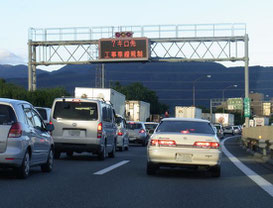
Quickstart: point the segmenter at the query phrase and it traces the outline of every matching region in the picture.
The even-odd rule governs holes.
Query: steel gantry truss
[[[48,28],[44,29],[36,28],[30,28],[28,45],[29,49],[29,59],[28,63],[29,75],[29,83],[28,87],[30,91],[36,90],[36,67],[39,65],[55,65],[80,64],[103,63],[99,58],[99,39],[104,38],[115,38],[115,32],[129,31],[133,32],[133,37],[147,37],[149,40],[149,49],[150,56],[149,61],[187,62],[194,61],[206,62],[219,61],[243,61],[245,64],[245,98],[249,97],[248,70],[248,65],[249,61],[248,54],[248,36],[246,32],[246,25],[242,23],[236,23],[234,24],[221,24],[167,25],[131,26],[122,26],[71,28]]]

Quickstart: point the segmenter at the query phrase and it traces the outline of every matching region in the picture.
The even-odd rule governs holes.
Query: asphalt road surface
[[[212,178],[209,173],[204,170],[172,169],[160,169],[157,174],[153,176],[146,175],[146,148],[135,145],[130,147],[130,151],[117,152],[115,158],[108,158],[104,161],[99,161],[96,157],[89,154],[77,154],[70,158],[63,154],[60,160],[55,160],[54,170],[50,173],[42,173],[39,167],[32,168],[30,176],[25,180],[16,179],[15,175],[10,170],[0,170],[0,208],[84,208],[135,208],[170,208],[174,207],[181,208],[197,208],[201,207],[220,208],[228,207],[237,208],[257,208],[262,207],[266,208],[273,207],[273,195],[266,191],[243,172],[224,154],[222,160],[222,174],[220,178]],[[265,186],[271,190],[273,182],[273,165],[268,165],[256,159],[239,146],[239,139],[235,137],[225,141],[225,148],[236,158],[268,182]]]

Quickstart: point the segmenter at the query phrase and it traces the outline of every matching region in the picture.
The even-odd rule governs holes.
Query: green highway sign
[[[250,111],[250,98],[244,98],[244,117],[250,117],[251,112]]]
[[[243,110],[243,99],[241,98],[230,98],[227,100],[227,104],[228,110]]]

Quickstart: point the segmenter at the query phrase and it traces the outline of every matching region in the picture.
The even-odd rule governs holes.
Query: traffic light
[[[118,38],[131,38],[133,36],[133,32],[128,31],[126,32],[115,32],[115,37]]]

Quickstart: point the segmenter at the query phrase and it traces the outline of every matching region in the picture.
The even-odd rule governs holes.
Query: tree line
[[[35,91],[28,91],[23,87],[11,83],[7,83],[4,79],[0,79],[0,98],[8,98],[28,101],[35,106],[46,107],[51,107],[54,100],[56,98],[64,96],[71,96],[63,87],[51,88],[47,88],[39,89]],[[155,92],[145,87],[140,83],[133,83],[127,86],[123,86],[118,82],[111,84],[111,87],[117,91],[125,95],[127,100],[137,100],[144,101],[150,103],[150,108],[151,114],[162,114],[167,111],[169,107],[165,104],[161,104],[158,100],[158,98]]]
[[[27,101],[31,103],[35,106],[46,107],[50,107],[50,109],[55,98],[63,96],[69,96],[69,94],[63,87],[39,89],[35,91],[28,91],[23,87],[10,83],[7,83],[4,79],[0,79],[0,97],[3,98],[7,98],[14,99],[23,100]]]

